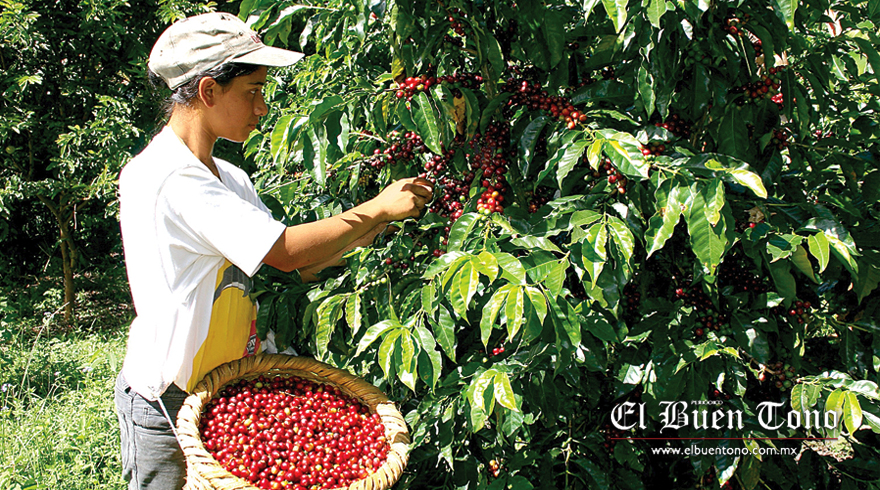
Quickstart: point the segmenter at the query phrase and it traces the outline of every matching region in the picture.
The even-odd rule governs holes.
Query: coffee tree
[[[266,92],[273,108],[262,131],[251,134],[245,151],[259,163],[258,185],[274,212],[292,224],[328,216],[370,198],[396,177],[421,176],[435,182],[435,197],[423,217],[394,224],[370,246],[354,250],[320,282],[308,283],[264,268],[255,294],[261,303],[257,328],[280,344],[347,368],[382,386],[406,414],[414,439],[403,487],[717,488],[870,487],[880,478],[876,451],[880,421],[878,314],[878,103],[877,2],[784,2],[546,1],[331,2],[319,6],[255,0],[242,3],[241,13],[268,42],[314,53],[290,71],[272,76]],[[666,419],[672,401],[689,404],[688,421]],[[767,448],[796,448],[799,457],[770,455]],[[612,419],[615,410],[641,419]],[[764,417],[772,406],[784,419]],[[718,412],[737,423],[710,418]],[[692,445],[704,451],[685,457]]]

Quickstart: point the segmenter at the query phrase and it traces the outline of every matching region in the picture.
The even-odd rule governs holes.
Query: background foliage
[[[430,213],[348,256],[347,265],[316,285],[267,270],[262,271],[260,327],[276,329],[278,340],[376,381],[401,404],[414,433],[412,458],[402,486],[528,488],[535,486],[648,488],[871,487],[880,477],[875,464],[879,420],[877,313],[877,75],[876,2],[516,2],[333,2],[316,6],[256,0],[242,4],[241,12],[271,43],[315,50],[300,66],[274,77],[266,93],[274,109],[262,132],[252,134],[244,149],[260,166],[255,178],[275,213],[292,224],[323,217],[368,199],[395,177],[421,175],[437,180],[439,189]],[[835,437],[842,434],[844,451],[805,444],[800,457],[661,456],[650,448],[691,446],[686,437]],[[745,430],[660,430],[661,401],[715,401],[745,414]],[[838,429],[764,430],[757,422],[757,405],[765,401],[781,402],[790,410],[836,410],[842,421]],[[645,403],[649,427],[624,433],[609,425],[610,409],[625,401]],[[704,447],[789,447],[794,441],[696,441]],[[619,439],[659,437],[662,441]]]

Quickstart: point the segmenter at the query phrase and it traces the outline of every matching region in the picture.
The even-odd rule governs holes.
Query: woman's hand
[[[378,196],[371,200],[371,204],[375,205],[382,214],[382,220],[387,222],[399,220],[409,217],[419,217],[421,212],[432,199],[433,193],[433,184],[428,180],[421,178],[407,178],[396,181],[385,188]]]

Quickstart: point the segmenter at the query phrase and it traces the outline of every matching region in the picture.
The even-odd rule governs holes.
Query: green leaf
[[[451,304],[455,312],[466,322],[468,321],[467,316],[467,311],[468,305],[462,292],[462,284],[463,278],[462,274],[457,273],[453,273],[447,292],[447,299]],[[452,272],[451,268],[448,272]],[[465,261],[464,263],[470,264]],[[463,279],[466,281],[469,279]]]
[[[439,351],[436,350],[436,342],[433,336],[429,330],[425,328],[421,322],[417,322],[415,328],[416,335],[423,351],[428,357],[431,363],[432,371],[430,382],[432,390],[439,379],[442,369],[442,359]]]
[[[380,365],[383,370],[386,379],[390,376],[392,369],[393,361],[393,357],[396,341],[405,330],[401,328],[393,331],[384,337],[379,349],[379,359]]]
[[[611,20],[616,32],[620,32],[627,21],[627,6],[628,0],[602,0],[602,2],[605,7],[606,12]]]
[[[871,65],[875,78],[880,79],[880,56],[876,48],[876,43],[862,38],[855,34],[851,39],[858,45],[862,52],[862,53],[866,55]]]
[[[499,252],[493,254],[502,271],[502,277],[511,282],[518,284],[525,284],[526,280],[526,271],[518,259],[509,253]]]
[[[712,225],[707,218],[706,208],[710,206],[707,200],[707,194],[713,198],[715,194],[708,191],[709,186],[703,186],[700,192],[693,192],[693,200],[686,218],[691,245],[694,253],[702,265],[705,274],[713,276],[722,258],[732,244],[734,223],[732,218],[729,214],[729,207],[725,206],[721,215],[722,219],[716,225]]]
[[[472,406],[478,407],[485,412],[491,413],[491,407],[486,407],[485,400],[485,393],[488,388],[494,384],[495,376],[500,373],[494,369],[488,369],[475,378],[471,384],[473,388],[471,395],[468,399]]]
[[[612,216],[608,216],[608,228],[611,237],[624,255],[625,257],[632,258],[634,251],[634,238],[632,233],[624,222],[619,218]]]
[[[540,323],[543,323],[546,317],[548,310],[546,299],[543,294],[538,288],[531,286],[527,286],[525,289],[526,295],[532,308],[537,316]]]
[[[558,187],[562,188],[564,180],[575,167],[579,161],[585,149],[590,143],[583,140],[578,140],[570,144],[560,148],[557,151],[548,161],[548,166],[554,164],[557,166],[556,175]]]
[[[362,324],[362,318],[361,295],[359,291],[354,291],[348,299],[347,299],[345,307],[346,321],[352,330],[352,335],[356,335]]]
[[[787,234],[772,234],[768,240],[767,245],[767,252],[772,258],[771,262],[790,257],[797,249],[803,241],[803,237],[797,235]]]
[[[346,299],[348,295],[331,296],[329,299],[321,303],[317,310],[319,321],[317,326],[316,339],[316,344],[317,356],[320,360],[326,358],[330,337],[342,315],[342,304]]]
[[[655,105],[654,80],[643,62],[639,69],[638,76],[638,86],[640,95],[648,117],[652,115],[654,111]]]
[[[555,263],[547,275],[543,282],[548,291],[548,293],[554,296],[560,295],[566,278],[566,273],[570,264],[567,259],[563,258]]]
[[[484,348],[488,348],[488,343],[495,325],[498,315],[508,296],[510,290],[513,286],[509,284],[500,288],[495,292],[487,303],[484,308],[484,312],[481,318],[480,326],[481,338]]]
[[[509,292],[506,301],[506,310],[508,337],[512,339],[518,332],[522,326],[524,319],[524,308],[525,300],[523,292],[523,286],[514,286]]]
[[[480,273],[488,277],[491,284],[497,278],[500,270],[496,257],[491,253],[487,251],[483,251],[477,256],[471,258],[471,262],[476,270]]]
[[[552,69],[561,62],[565,49],[565,35],[566,33],[565,24],[567,20],[563,11],[557,10],[546,9],[541,27],[550,57],[550,63],[548,68]]]
[[[791,256],[791,261],[800,271],[814,282],[818,284],[819,282],[813,270],[812,264],[809,259],[807,251],[803,246],[799,244],[794,252]]]
[[[494,392],[495,398],[500,405],[514,411],[519,411],[511,384],[507,373],[499,372],[494,375]]]
[[[777,292],[788,301],[796,300],[797,292],[797,286],[796,281],[791,273],[789,262],[774,262],[769,264],[771,275]]]
[[[739,109],[735,106],[731,104],[732,109],[728,110],[719,123],[718,136],[718,152],[740,158],[743,157],[750,146],[746,121]]]
[[[507,100],[512,94],[508,92],[505,92],[498,95],[491,100],[483,111],[480,120],[479,132],[483,133],[491,122],[495,113]]]
[[[464,96],[464,99],[466,103],[466,115],[467,119],[466,136],[469,139],[473,138],[479,127],[479,103],[477,98],[473,91],[467,88],[461,87],[459,89]]]
[[[880,285],[880,261],[876,261],[877,252],[873,250],[865,250],[865,260],[860,261],[859,272],[853,290],[857,294],[859,303]],[[870,263],[867,259],[873,259]]]
[[[679,193],[679,187],[674,187],[670,192],[665,206],[659,209],[655,215],[650,218],[648,229],[646,230],[645,237],[649,257],[655,252],[661,249],[673,234],[675,228],[680,220],[682,207],[678,199]]]
[[[659,29],[661,27],[660,20],[667,10],[666,0],[648,0],[649,4],[646,10],[646,15],[653,26]]]
[[[355,358],[359,355],[377,339],[386,332],[394,328],[400,328],[403,326],[398,323],[396,323],[389,319],[390,320],[384,320],[369,327],[360,341],[356,352],[355,353]]]
[[[287,153],[290,124],[291,119],[295,116],[293,114],[289,114],[280,117],[276,123],[271,134],[270,141],[270,154],[272,155],[273,163],[275,163],[286,158]]]
[[[733,169],[726,172],[732,179],[734,181],[750,189],[757,197],[765,199],[768,197],[768,193],[760,176],[748,170],[742,169]]]
[[[534,156],[535,147],[543,129],[551,119],[547,116],[539,116],[531,121],[526,127],[520,140],[519,145],[519,151],[523,156],[520,167],[520,170],[523,175],[529,175],[529,166]]]
[[[401,354],[400,352],[401,361],[398,366],[397,373],[398,377],[404,385],[408,387],[411,391],[415,391],[415,386],[417,367],[417,358],[415,355],[415,348],[412,336],[409,331],[402,329],[400,331],[399,341],[401,348]]]
[[[477,224],[479,215],[475,213],[467,213],[458,218],[450,229],[447,248],[448,251],[457,251],[461,249],[466,239]]]
[[[405,102],[401,101],[397,107],[397,112],[398,118],[406,130],[419,133],[419,129],[414,121],[411,112],[407,108]]]
[[[436,113],[430,100],[424,92],[420,92],[414,98],[418,103],[418,109],[413,113],[413,118],[418,128],[418,132],[427,147],[433,152],[437,154],[442,154],[442,149],[440,135],[440,128]]]
[[[824,271],[828,264],[830,256],[829,243],[823,231],[814,235],[808,237],[809,252],[816,258],[819,264],[819,271],[820,273]]]
[[[432,323],[435,338],[449,358],[454,362],[456,358],[455,355],[456,342],[455,331],[455,323],[450,312],[443,304],[438,307],[439,316],[438,320]]]
[[[329,143],[324,135],[323,131],[319,131],[315,126],[309,126],[306,131],[307,137],[303,139],[303,161],[314,177],[317,183],[322,186],[325,184],[326,178],[327,148]]]
[[[557,298],[551,297],[546,298],[552,314],[552,319],[557,326],[566,333],[569,339],[574,346],[579,346],[581,342],[581,328],[576,315],[572,310],[570,305],[566,299],[561,297]],[[556,348],[562,348],[558,344]]]
[[[449,268],[453,264],[460,261],[460,259],[469,255],[464,252],[458,251],[452,251],[444,254],[440,257],[432,261],[422,276],[423,279],[432,279]]]
[[[852,436],[861,427],[863,416],[861,407],[856,394],[850,391],[846,391],[844,396],[843,415],[843,421],[848,431]]]
[[[817,388],[821,390],[818,386],[804,383],[799,383],[792,388],[790,401],[792,409],[803,413],[814,406],[818,402],[816,398],[812,396]]]
[[[465,305],[469,305],[479,283],[479,275],[472,262],[466,262],[458,272],[461,295],[464,299]]]
[[[618,132],[611,134],[606,134],[606,140],[603,146],[606,153],[620,172],[628,177],[641,177],[645,179],[649,177],[650,166],[645,159],[641,151],[641,145],[638,140],[629,133]]]
[[[582,241],[582,249],[584,267],[590,275],[593,289],[597,286],[598,280],[607,260],[606,244],[608,237],[607,226],[603,223],[596,223],[589,228],[586,235]]]

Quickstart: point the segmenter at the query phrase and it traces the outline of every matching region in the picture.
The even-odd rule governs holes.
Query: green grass
[[[119,286],[118,275],[95,283],[111,291],[92,290],[85,293],[81,308],[84,327],[67,327],[53,322],[59,318],[51,314],[40,315],[39,308],[52,305],[30,304],[37,314],[28,318],[2,310],[2,299],[18,297],[16,307],[21,307],[22,291],[0,290],[0,490],[42,489],[87,490],[125,488],[120,469],[118,428],[114,405],[113,386],[125,352],[125,341],[130,314],[119,313],[120,303],[111,301],[92,301],[87,298],[123,297],[128,292],[112,292]],[[100,325],[91,319],[103,319]],[[46,295],[34,295],[45,300]]]

